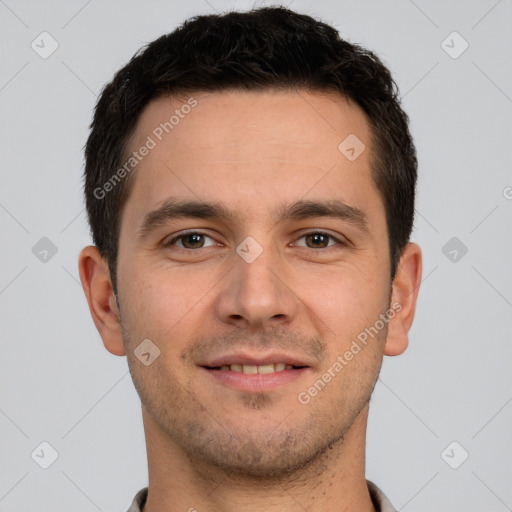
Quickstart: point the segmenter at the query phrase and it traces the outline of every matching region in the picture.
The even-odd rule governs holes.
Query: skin
[[[366,116],[355,104],[334,93],[268,92],[225,92],[192,94],[199,104],[139,163],[121,219],[118,265],[118,301],[113,294],[107,265],[93,245],[82,249],[79,261],[80,276],[94,322],[109,353],[126,355],[134,383],[141,398],[149,467],[149,493],[144,512],[199,511],[374,511],[364,476],[368,403],[385,355],[400,355],[407,347],[421,276],[421,251],[415,243],[405,246],[394,282],[390,282],[390,265],[384,204],[370,174],[372,143]],[[240,391],[220,383],[198,364],[239,348],[259,354],[277,350],[303,358],[310,367],[294,380],[271,391]],[[219,202],[234,212],[231,220],[183,218],[167,221],[141,241],[137,233],[146,215],[169,199]],[[300,199],[318,201],[337,199],[363,211],[367,218],[368,232],[347,221],[324,216],[276,223],[271,213],[278,203],[290,204]],[[374,324],[396,302],[402,307],[378,334],[306,405],[297,400],[300,392],[307,391],[349,347],[358,334]],[[163,97],[151,102],[141,115],[130,147],[139,148],[151,133],[188,99]],[[349,134],[355,134],[366,146],[364,153],[350,162],[337,148]],[[160,356],[146,367],[133,353],[143,339],[149,339],[160,349]],[[264,250],[251,264],[242,259],[235,249],[250,235]],[[163,246],[189,228],[208,235],[194,240],[180,238],[168,247]],[[319,242],[303,235],[320,232],[334,236]]]

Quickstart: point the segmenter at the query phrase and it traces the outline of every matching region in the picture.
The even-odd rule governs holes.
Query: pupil
[[[319,241],[322,247],[326,245],[322,243],[328,238],[325,235],[316,233],[318,234],[309,235],[310,240],[314,241],[313,242],[313,244],[317,244]],[[318,245],[315,246],[318,247]]]
[[[198,234],[190,234],[185,238],[186,242],[185,246],[186,245],[196,246],[201,244],[201,241],[202,235]]]

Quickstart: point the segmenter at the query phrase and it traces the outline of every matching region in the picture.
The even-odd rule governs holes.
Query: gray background
[[[420,164],[417,216],[412,239],[424,248],[424,276],[408,350],[400,357],[386,359],[372,400],[368,434],[367,475],[382,488],[399,511],[512,511],[512,377],[510,369],[512,358],[512,181],[510,144],[512,139],[511,0],[453,1],[287,1],[293,9],[319,17],[337,27],[346,38],[376,51],[390,67],[399,84],[417,146]],[[77,253],[90,242],[81,192],[82,153],[95,100],[101,88],[140,46],[167,32],[191,15],[253,6],[253,1],[85,1],[49,2],[0,0],[0,217],[2,240],[0,275],[1,348],[0,363],[0,511],[125,511],[137,490],[147,484],[146,456],[139,402],[123,358],[106,352],[90,317],[77,272]],[[44,60],[30,45],[45,30],[58,42],[58,49]],[[51,462],[49,450],[39,446],[44,440],[54,447],[59,457],[47,470],[38,465]],[[49,238],[58,251],[53,254],[44,238]]]

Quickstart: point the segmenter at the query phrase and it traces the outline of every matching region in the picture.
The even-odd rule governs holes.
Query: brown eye
[[[197,232],[190,232],[179,235],[163,245],[167,247],[172,246],[176,246],[180,248],[187,249],[199,249],[213,245],[216,243],[207,235],[203,233]],[[209,239],[213,242],[205,246],[205,239]]]
[[[183,246],[186,248],[199,248],[203,246],[204,242],[204,236],[200,234],[196,233],[191,233],[193,234],[188,234],[181,237]]]
[[[304,235],[299,238],[299,240],[304,239],[306,244],[296,244],[303,247],[315,249],[321,249],[337,245],[342,245],[344,244],[331,235],[326,233],[320,232],[312,232]]]
[[[312,234],[306,235],[306,242],[309,247],[316,248],[320,248],[327,247],[328,245],[329,240],[330,236],[320,233],[316,233]]]

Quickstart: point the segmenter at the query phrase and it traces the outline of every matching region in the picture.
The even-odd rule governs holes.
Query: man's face
[[[360,333],[373,325],[388,310],[391,289],[387,227],[383,201],[369,173],[372,150],[369,127],[362,110],[338,95],[283,92],[196,93],[197,106],[181,109],[186,100],[155,99],[143,112],[130,147],[133,152],[148,142],[148,135],[157,143],[138,165],[121,221],[118,266],[118,295],[125,348],[134,383],[142,399],[146,429],[164,436],[168,444],[190,456],[240,473],[264,476],[290,471],[313,460],[346,434],[368,402],[380,369],[387,329],[383,328],[349,360],[344,356]],[[148,216],[163,206],[190,201],[215,204],[230,214],[226,217],[210,216],[169,216],[143,225]],[[161,354],[146,367],[133,352],[146,338],[159,348]],[[340,207],[340,216],[325,216],[310,203]],[[182,115],[169,133],[157,129],[179,109]],[[367,147],[354,161],[353,157],[362,146],[352,137],[348,148],[339,144],[353,134]],[[308,391],[320,378],[317,394]],[[334,363],[344,360],[341,371]],[[322,377],[331,368],[331,378]]]

